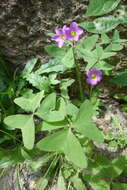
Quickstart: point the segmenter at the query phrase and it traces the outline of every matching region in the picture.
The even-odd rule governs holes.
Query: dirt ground
[[[24,63],[24,62],[32,57],[39,56],[42,58],[44,57],[44,53],[43,49],[44,45],[50,42],[50,38],[47,35],[48,32],[52,32],[56,26],[63,26],[63,24],[68,24],[74,20],[78,22],[85,19],[81,16],[85,13],[86,7],[88,3],[88,0],[35,0],[8,0],[10,1],[5,0],[1,0],[0,3],[0,51],[5,57],[5,59],[11,63],[18,64]]]

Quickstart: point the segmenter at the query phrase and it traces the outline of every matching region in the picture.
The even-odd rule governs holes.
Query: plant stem
[[[93,87],[91,84],[89,94],[89,98],[91,99]]]
[[[0,129],[0,133],[1,132],[9,136],[14,140],[16,140],[21,143],[22,143],[19,139],[12,135],[8,133],[7,132]]]
[[[20,181],[20,176],[19,165],[18,163],[16,167],[17,177],[17,181],[19,190],[23,190],[23,189],[22,185]]]
[[[43,178],[47,177],[47,175],[49,172],[53,164],[57,161],[58,161],[59,158],[57,154],[56,154],[54,158],[48,168],[45,174],[44,174]]]
[[[73,47],[72,45],[73,53],[74,61],[76,73],[76,76],[78,85],[80,96],[81,101],[85,100],[84,99],[84,95],[82,85],[81,79],[81,75],[80,68],[76,60],[75,53],[75,44],[73,41]]]

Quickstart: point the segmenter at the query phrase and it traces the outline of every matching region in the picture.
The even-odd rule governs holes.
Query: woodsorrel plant
[[[121,157],[111,161],[97,154],[94,150],[95,148],[94,141],[103,143],[105,139],[105,134],[98,129],[92,118],[98,114],[99,102],[99,89],[103,87],[103,75],[112,78],[115,65],[112,64],[111,57],[116,56],[117,52],[123,49],[125,40],[120,38],[118,30],[114,30],[110,36],[106,33],[114,28],[120,23],[125,24],[125,15],[98,17],[94,21],[80,23],[79,25],[75,22],[70,23],[70,26],[59,27],[55,29],[55,34],[52,34],[51,38],[56,44],[45,46],[45,50],[52,58],[42,66],[37,63],[38,59],[33,59],[27,63],[22,73],[18,82],[18,87],[15,93],[17,97],[13,100],[17,108],[14,114],[4,118],[4,127],[8,130],[16,131],[15,135],[18,142],[15,140],[14,145],[19,149],[15,151],[22,162],[29,160],[31,168],[35,170],[40,168],[46,162],[47,171],[43,175],[38,184],[37,189],[41,186],[41,190],[45,189],[52,178],[57,181],[57,190],[82,190],[87,189],[86,184],[90,184],[96,190],[107,190],[111,187],[115,189],[117,185],[121,188],[120,184],[116,184],[113,180],[122,173],[126,164],[126,157]],[[86,16],[99,16],[108,13],[116,8],[121,0],[111,0],[103,1],[92,0],[87,11]],[[41,156],[33,160],[33,155]],[[28,84],[32,85],[31,89],[28,88]],[[95,34],[89,34],[86,32],[97,33]],[[40,140],[40,134],[44,134]],[[18,128],[22,133],[17,132]],[[119,75],[115,81],[118,81]],[[23,142],[21,142],[21,133]]]

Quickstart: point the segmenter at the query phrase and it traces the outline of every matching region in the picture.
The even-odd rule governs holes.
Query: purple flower
[[[66,29],[66,36],[67,40],[76,41],[78,41],[80,36],[83,32],[83,31],[84,30],[79,27],[78,26],[76,22],[72,22],[70,25],[70,27],[67,31]]]
[[[86,73],[87,77],[87,83],[91,84],[93,86],[98,85],[96,84],[102,80],[102,72],[94,68],[93,69],[89,71]]]
[[[67,25],[64,25],[63,28],[56,28],[55,30],[56,34],[54,36],[53,35],[51,39],[55,41],[56,41],[56,42],[59,48],[60,46],[60,48],[64,45],[64,41],[66,40],[66,32],[69,28],[65,26]]]

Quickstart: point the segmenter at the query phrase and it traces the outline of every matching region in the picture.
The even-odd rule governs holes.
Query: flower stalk
[[[81,73],[80,68],[76,60],[75,51],[75,43],[73,40],[72,50],[73,48],[73,54],[75,67],[77,82],[79,90],[80,98],[82,102],[84,99],[83,87],[82,86]]]

